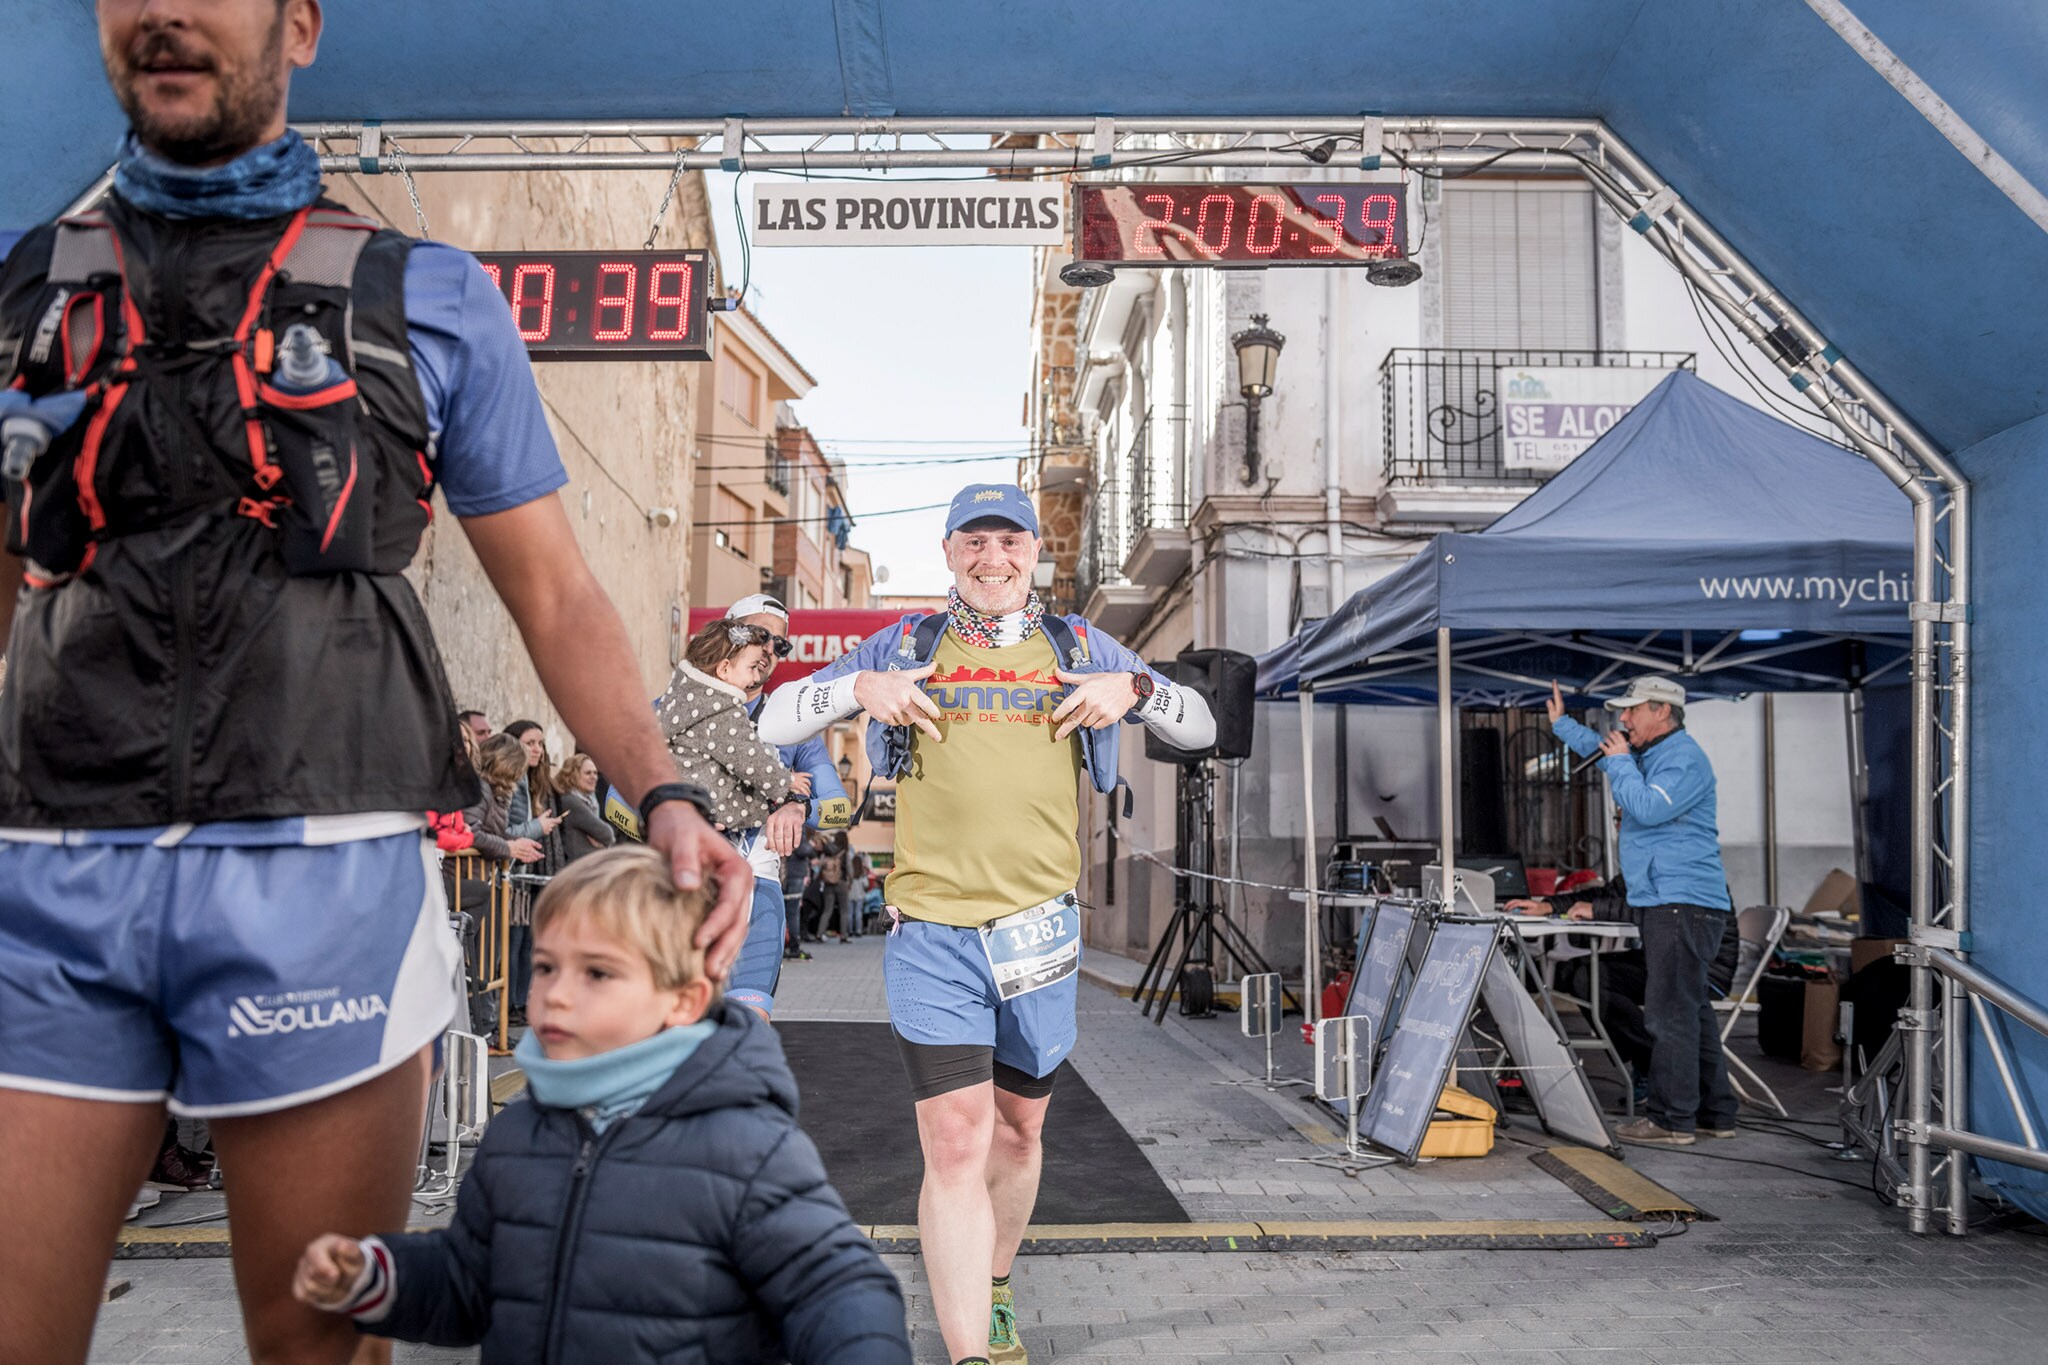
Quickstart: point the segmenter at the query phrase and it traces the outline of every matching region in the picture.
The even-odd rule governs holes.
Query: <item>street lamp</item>
[[[1259,466],[1257,445],[1259,404],[1273,393],[1277,362],[1286,339],[1268,326],[1268,315],[1253,314],[1252,326],[1233,335],[1231,341],[1237,356],[1240,379],[1240,392],[1245,400],[1246,420],[1244,482],[1250,484],[1256,481]]]
[[[841,756],[837,762],[837,767],[842,783],[850,782],[852,778],[853,766],[850,756]]]

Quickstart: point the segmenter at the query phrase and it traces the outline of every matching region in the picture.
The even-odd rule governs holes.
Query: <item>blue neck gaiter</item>
[[[579,1110],[599,1133],[614,1120],[635,1111],[648,1100],[718,1027],[715,1021],[706,1019],[693,1024],[672,1027],[645,1040],[605,1053],[569,1061],[548,1060],[536,1036],[529,1031],[515,1048],[515,1058],[525,1073],[534,1101],[547,1106]]]
[[[196,168],[179,165],[144,148],[131,132],[124,138],[114,178],[115,189],[127,202],[143,210],[174,219],[223,218],[249,220],[283,216],[310,204],[320,195],[321,179],[318,155],[296,131],[288,130],[283,136],[218,167]]]

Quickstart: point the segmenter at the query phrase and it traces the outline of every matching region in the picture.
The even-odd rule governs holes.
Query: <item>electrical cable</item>
[[[552,401],[536,386],[543,405],[595,466],[626,498],[631,505],[644,517],[648,515],[648,510],[627,486],[613,474],[594,450],[580,435]]]
[[[1754,1158],[1721,1155],[1700,1150],[1695,1146],[1667,1146],[1655,1144],[1659,1149],[1704,1159],[1776,1169],[1812,1179],[1845,1186],[1863,1192],[1866,1187],[1859,1182],[1827,1175],[1780,1163]]]

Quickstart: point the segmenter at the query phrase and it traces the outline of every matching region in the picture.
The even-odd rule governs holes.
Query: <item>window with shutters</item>
[[[1597,266],[1593,194],[1584,183],[1541,181],[1488,181],[1446,186],[1442,216],[1443,337],[1446,348],[1593,350],[1599,349]]]
[[[713,489],[711,524],[725,535],[724,546],[744,558],[753,558],[755,512],[753,507],[721,484]]]
[[[720,403],[751,427],[761,426],[759,410],[762,376],[735,357],[730,357],[720,366],[719,383]]]

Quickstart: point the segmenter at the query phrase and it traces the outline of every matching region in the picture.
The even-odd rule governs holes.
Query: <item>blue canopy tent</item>
[[[1907,659],[1912,528],[1906,505],[1886,478],[1861,457],[1768,415],[1684,371],[1675,372],[1553,480],[1485,531],[1436,535],[1406,564],[1258,660],[1258,695],[1298,698],[1303,709],[1304,802],[1313,803],[1312,701],[1438,706],[1440,866],[1453,868],[1453,712],[1459,705],[1540,705],[1555,680],[1581,703],[1621,693],[1630,677],[1651,671],[1678,677],[1694,697],[1734,697],[1756,691],[1844,691],[1899,672]],[[1313,840],[1305,847],[1305,876],[1315,878]]]
[[[1960,618],[2001,627],[1976,633],[1955,703],[1999,722],[1977,726],[1953,777],[1974,824],[1951,856],[1968,891],[1972,959],[2033,996],[2048,996],[2048,945],[2034,908],[2048,873],[2048,842],[2033,838],[2030,813],[2048,755],[2048,656],[2036,643],[2038,532],[2048,510],[2048,172],[2048,7],[2002,0],[1958,0],[1938,8],[1905,0],[1700,0],[1684,5],[1625,0],[1450,0],[1428,7],[1374,0],[1344,8],[1282,0],[1251,10],[1219,0],[1127,6],[1111,15],[1020,0],[766,0],[727,9],[626,0],[503,0],[489,7],[358,0],[329,7],[321,60],[294,82],[292,115],[300,124],[762,118],[852,119],[1282,115],[1385,110],[1438,118],[1599,118],[1666,180],[1677,201],[1712,225],[1904,415],[1944,451],[1975,491],[1971,593]],[[0,121],[0,239],[71,204],[110,163],[123,120],[102,88],[92,6],[83,0],[16,0],[7,9],[8,116]],[[1942,1119],[2040,1145],[2005,1109],[1996,1076],[1973,1047],[1970,1111]],[[2019,1080],[2048,1088],[2048,1039],[2018,1040],[2012,1063]],[[1740,639],[1755,665],[1826,674],[1820,654],[1770,658]],[[1532,655],[1474,661],[1497,671],[1551,671]],[[2018,1177],[2048,1211],[2048,1171]],[[1960,1232],[1968,1208],[1949,1207],[1949,1227]]]
[[[1448,631],[1454,704],[1535,705],[1556,679],[1583,698],[1615,694],[1631,674],[1654,670],[1680,676],[1695,695],[1725,697],[1760,691],[1845,690],[1897,669],[1905,661],[1912,529],[1904,501],[1885,477],[1864,460],[1679,371],[1674,373],[1562,473],[1485,531],[1438,535],[1406,565],[1260,660],[1259,695],[1285,697],[1305,684],[1327,699],[1391,703],[1436,701],[1438,631]]]

